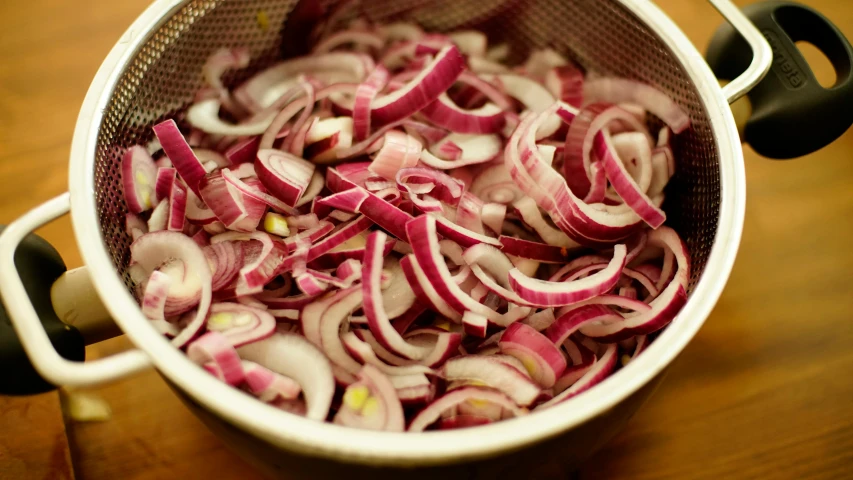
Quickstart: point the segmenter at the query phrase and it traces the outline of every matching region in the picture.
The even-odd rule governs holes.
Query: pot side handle
[[[760,155],[774,159],[791,159],[817,151],[837,139],[853,124],[853,47],[838,28],[822,14],[810,7],[789,1],[764,1],[747,6],[742,10],[770,45],[773,57],[770,72],[747,93],[753,110],[743,132],[743,139]],[[707,49],[706,58],[714,73],[721,79],[734,79],[748,68],[753,58],[747,43],[730,24],[724,24],[716,32]],[[819,49],[830,61],[836,73],[836,83],[827,89],[821,86],[795,43],[799,41],[807,41]]]
[[[32,210],[6,227],[0,234],[0,294],[4,308],[0,308],[0,358],[4,367],[0,371],[0,395],[23,395],[40,393],[51,390],[55,385],[78,386],[90,386],[118,379],[151,366],[148,356],[140,350],[131,350],[90,362],[84,362],[87,327],[76,328],[63,322],[57,314],[51,301],[51,291],[54,284],[65,272],[66,268],[57,251],[45,241],[30,232],[69,212],[69,195],[65,193]],[[67,278],[64,283],[78,287],[87,283]],[[98,306],[94,304],[86,312],[97,312]]]

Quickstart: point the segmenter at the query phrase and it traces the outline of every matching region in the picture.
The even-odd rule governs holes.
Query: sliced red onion
[[[677,261],[678,267],[674,277],[669,283],[651,303],[649,310],[631,314],[626,314],[624,321],[604,324],[594,324],[583,327],[581,332],[599,342],[609,343],[616,342],[633,336],[651,333],[660,329],[669,324],[687,301],[686,293],[689,276],[689,258],[686,247],[675,231],[668,227],[663,227],[650,232],[648,240],[650,246],[661,247],[671,252]]]
[[[514,269],[509,272],[509,284],[512,290],[529,303],[542,307],[560,306],[579,302],[596,296],[608,291],[616,284],[623,268],[627,252],[624,244],[615,245],[613,258],[606,268],[591,276],[568,283],[545,281],[523,275],[518,269]]]
[[[523,197],[512,204],[525,223],[535,230],[546,244],[564,248],[576,248],[580,246],[578,243],[572,240],[562,231],[551,226],[543,217],[536,202],[531,197]]]
[[[424,36],[424,32],[417,24],[406,22],[397,22],[384,25],[378,25],[376,28],[377,32],[385,38],[389,42],[396,40],[416,40]]]
[[[189,223],[202,226],[211,224],[218,221],[214,212],[191,190],[187,191],[186,216]]]
[[[435,216],[436,228],[438,233],[447,238],[457,243],[464,248],[479,244],[484,244],[496,246],[500,246],[500,242],[493,238],[483,234],[479,234],[455,224],[442,217]]]
[[[353,120],[349,117],[334,117],[318,121],[306,134],[305,141],[308,145],[305,150],[305,157],[310,158],[312,162],[322,164],[338,162],[338,152],[347,150],[352,146],[353,132]]]
[[[530,52],[527,59],[523,65],[522,69],[526,75],[538,81],[542,80],[548,71],[555,67],[568,65],[568,60],[556,51],[550,48],[543,48],[541,49],[536,49]]]
[[[169,208],[169,214],[166,229],[171,231],[182,232],[185,224],[185,216],[187,204],[187,190],[185,185],[181,182],[173,182],[172,188],[168,202]]]
[[[285,239],[284,244],[291,250],[301,242],[303,242],[309,245],[318,241],[334,230],[334,224],[324,220],[319,222],[316,226],[302,231]]]
[[[258,146],[260,142],[260,137],[254,136],[238,142],[227,149],[224,153],[225,156],[232,165],[239,165],[243,163],[251,162],[255,160],[258,150]]]
[[[537,407],[544,409],[563,402],[589,389],[603,380],[608,377],[616,366],[618,349],[617,345],[609,345],[601,356],[582,378],[578,379],[573,385],[551,399]]]
[[[196,156],[184,138],[173,119],[169,119],[153,127],[154,132],[161,144],[164,151],[169,157],[177,171],[190,189],[197,195],[199,195],[199,183],[206,173],[202,164]]]
[[[361,213],[397,238],[406,239],[405,225],[412,217],[395,206],[376,195],[360,187],[357,187],[323,198],[319,203],[351,212]]]
[[[158,170],[151,156],[144,147],[136,145],[129,148],[122,157],[121,166],[121,179],[129,212],[137,214],[148,210],[156,205],[158,199],[155,195],[155,189],[159,177]]]
[[[462,316],[462,324],[466,334],[474,337],[485,338],[487,333],[488,323],[487,317],[467,310]],[[471,296],[476,298],[473,292]]]
[[[558,394],[569,388],[576,383],[588,373],[595,363],[596,358],[594,353],[581,344],[577,344],[571,339],[567,339],[563,344],[574,364],[568,367],[560,378],[558,379],[553,388],[554,393]]]
[[[437,295],[438,302],[449,306],[451,310],[461,313],[468,311],[484,316],[492,323],[499,326],[506,326],[529,314],[529,309],[525,308],[509,309],[505,314],[501,314],[490,308],[476,301],[452,281],[452,277],[442,257],[437,239],[436,218],[429,215],[422,215],[409,222],[406,227],[416,260],[416,265],[422,268],[423,276],[416,275],[420,286],[423,291],[433,290]],[[442,307],[441,313],[447,315]],[[437,301],[431,300],[434,305]]]
[[[187,350],[187,355],[190,360],[202,366],[221,380],[232,386],[241,384],[244,380],[244,375],[240,358],[236,350],[225,336],[217,332],[208,332],[190,344]]]
[[[590,155],[593,149],[594,142],[602,130],[610,123],[619,121],[624,122],[634,131],[644,131],[645,127],[632,115],[625,110],[615,105],[604,103],[594,103],[583,108],[572,121],[566,138],[563,171],[569,187],[575,194],[581,197],[586,196],[590,188],[590,170],[591,164]]]
[[[497,77],[505,89],[506,93],[520,101],[528,110],[534,113],[541,113],[545,111],[554,104],[555,99],[550,92],[537,82],[533,80],[523,76],[511,74],[502,74]],[[561,124],[560,118],[555,115],[551,115],[537,134],[537,139],[547,138],[555,133],[559,128]]]
[[[206,175],[199,183],[200,197],[215,214],[217,219],[223,223],[226,228],[236,230],[248,232],[255,230],[267,206],[255,199],[245,195],[238,189],[229,184],[222,175],[222,170]]]
[[[383,248],[387,237],[384,232],[377,231],[370,234],[367,241],[362,274],[362,288],[364,299],[363,308],[371,331],[380,343],[386,348],[398,355],[415,360],[424,358],[432,350],[427,348],[419,348],[406,342],[392,326],[385,310],[380,285],[381,272],[383,261]]]
[[[486,201],[501,204],[510,204],[524,196],[524,194],[519,188],[516,182],[512,177],[503,163],[499,163],[493,165],[482,171],[476,177],[470,188],[471,193]]]
[[[512,366],[487,356],[470,355],[448,359],[441,370],[444,377],[447,381],[465,380],[481,382],[504,393],[514,400],[518,405],[527,406],[531,404],[539,397],[541,388],[526,375],[520,372]]]
[[[463,183],[442,172],[423,167],[415,167],[411,168],[404,168],[398,171],[395,176],[396,184],[401,191],[409,193],[411,197],[423,193],[428,193],[435,199],[453,206],[457,205],[463,195],[465,187]]]
[[[482,210],[484,206],[483,202],[474,195],[469,192],[465,192],[459,200],[457,208],[455,223],[461,227],[481,235],[485,234],[482,218]]]
[[[384,125],[407,117],[421,109],[435,99],[452,85],[465,67],[465,61],[456,46],[450,45],[442,48],[431,63],[427,66],[403,88],[382,97],[375,99],[371,107],[371,121],[377,125]]]
[[[402,122],[403,128],[408,134],[417,138],[423,139],[422,145],[428,145],[436,143],[445,138],[449,133],[447,130],[433,126],[433,125],[413,120],[406,120]]]
[[[212,305],[206,324],[208,331],[221,333],[230,341],[235,348],[243,345],[261,340],[270,336],[275,332],[276,322],[274,317],[264,310],[236,303],[223,302]]]
[[[690,119],[687,113],[667,95],[659,90],[647,84],[623,78],[614,78],[602,77],[585,82],[583,92],[585,100],[589,103],[603,101],[614,103],[623,103],[628,102],[637,104],[649,111],[662,120],[671,128],[674,133],[680,133],[690,127]]]
[[[131,259],[139,265],[145,272],[152,272],[171,259],[180,259],[184,266],[183,271],[183,282],[175,282],[173,277],[169,290],[170,297],[177,296],[173,293],[189,290],[193,291],[192,305],[197,304],[196,314],[184,329],[171,342],[179,349],[189,342],[202,328],[210,306],[212,292],[211,287],[211,275],[206,258],[200,247],[193,242],[191,238],[177,232],[161,231],[144,235],[130,245]]]
[[[507,328],[499,343],[501,351],[520,360],[531,376],[542,388],[551,388],[566,368],[566,361],[558,348],[544,335],[527,325],[520,323],[514,323]]]
[[[158,202],[164,198],[168,198],[171,193],[173,184],[175,183],[177,171],[173,168],[159,168],[157,171],[157,175],[155,183],[155,197]],[[124,188],[128,191],[126,187]]]
[[[476,109],[464,109],[458,106],[446,93],[442,93],[437,99],[423,108],[421,113],[434,124],[460,134],[488,134],[501,132],[506,122],[506,119],[501,108],[493,103],[488,103]]]
[[[148,224],[138,216],[129,212],[126,216],[126,233],[130,236],[132,241],[134,241],[144,234],[148,232]]]
[[[298,75],[309,75],[318,80],[329,83],[340,82],[354,83],[361,82],[373,68],[373,62],[368,57],[347,52],[332,52],[322,55],[315,55],[290,59],[274,65],[254,76],[233,91],[234,97],[250,110],[256,112],[272,104],[280,97],[298,83]]]
[[[165,273],[155,270],[150,275],[146,284],[141,304],[142,313],[151,320],[164,320],[164,310],[171,282],[171,277]]]
[[[408,428],[408,432],[423,432],[427,427],[436,422],[444,411],[451,409],[464,402],[479,401],[494,403],[509,411],[512,416],[520,416],[526,414],[526,410],[517,406],[512,400],[502,393],[487,388],[477,387],[462,387],[454,390],[435,400],[412,420]]]
[[[307,273],[307,272],[296,276],[295,280],[296,284],[300,291],[307,295],[318,295],[328,290],[331,286],[327,283],[322,281],[315,276],[311,275]]]
[[[341,335],[341,339],[345,348],[350,355],[358,361],[366,365],[371,365],[388,375],[395,375],[432,374],[436,373],[432,369],[421,365],[415,365],[399,366],[389,365],[381,361],[369,344],[359,338],[354,332],[350,331]]]
[[[555,322],[555,318],[553,308],[547,308],[533,314],[522,320],[521,322],[533,328],[538,331],[546,330],[549,327]]]
[[[309,262],[342,245],[360,233],[368,229],[374,222],[362,215],[342,226],[338,230],[312,246],[308,253],[307,260]]]
[[[387,376],[374,367],[366,364],[358,374],[358,382],[352,384],[345,391],[341,407],[334,419],[335,423],[375,430],[402,432],[405,428],[405,419],[401,402],[396,393],[396,389]]]
[[[569,250],[564,247],[560,247],[501,235],[498,239],[502,246],[501,249],[505,254],[538,261],[544,263],[550,263],[563,264],[568,260]]]
[[[502,143],[498,135],[473,135],[454,133],[434,145],[429,151],[422,151],[420,158],[423,163],[436,169],[447,170],[470,165],[485,163],[497,157],[501,153]],[[446,142],[451,142],[463,151],[457,160],[449,161],[443,160],[435,155]]]
[[[296,400],[301,392],[301,388],[299,384],[289,377],[278,374],[256,363],[244,360],[242,363],[245,379],[245,383],[251,393],[258,397],[258,399],[266,403],[273,402],[279,400]]]
[[[306,417],[323,422],[328,415],[335,389],[335,384],[329,360],[313,345],[305,338],[297,334],[277,333],[269,338],[240,347],[238,352],[242,358],[259,364],[278,374],[294,379],[301,387],[308,407]]]
[[[278,134],[293,117],[297,113],[309,107],[313,107],[314,103],[335,94],[347,92],[352,92],[357,88],[357,84],[337,83],[332,85],[319,89],[311,96],[302,97],[290,103],[277,114],[265,129],[259,145],[259,149],[271,148]],[[313,134],[327,140],[331,137],[329,131],[342,133],[349,121],[349,139],[351,143],[352,119],[348,117],[339,117],[334,125],[326,124],[319,126],[320,122],[313,127],[318,130]],[[312,134],[310,129],[304,142],[310,143]],[[337,140],[334,145],[326,145],[331,148],[336,146]],[[320,153],[328,148],[318,152]]]
[[[436,389],[434,384],[423,374],[408,375],[394,376],[389,377],[396,390],[397,395],[404,407],[405,406],[422,405],[429,402],[434,398]]]
[[[295,206],[310,181],[315,169],[314,165],[302,159],[278,150],[267,149],[259,151],[257,155],[256,169],[259,180],[270,193],[290,206]]]
[[[421,144],[413,138],[401,132],[392,129],[385,134],[383,145],[368,168],[370,172],[388,180],[394,180],[398,171],[403,168],[414,167],[418,162],[422,148]]]
[[[212,273],[212,283],[211,287],[214,292],[218,291],[232,283],[239,272],[244,260],[244,252],[239,242],[222,242],[214,245],[206,246],[203,250],[207,258],[210,269]]]
[[[352,113],[354,130],[354,136],[355,140],[360,141],[365,139],[369,136],[371,128],[370,110],[371,104],[378,93],[384,88],[388,81],[390,75],[387,69],[383,65],[378,65],[362,84],[356,90]]]
[[[585,325],[597,323],[609,323],[622,321],[622,316],[607,306],[596,304],[590,304],[573,309],[563,314],[547,329],[546,334],[553,344],[557,345],[561,345],[573,334],[581,329]]]
[[[579,108],[583,104],[584,78],[583,71],[572,65],[563,65],[552,68],[545,76],[544,82],[550,93],[560,100],[568,104]]]
[[[239,296],[257,293],[278,274],[287,260],[287,248],[282,242],[274,240],[268,233],[256,231],[251,233],[228,232],[212,237],[211,242],[214,245],[221,242],[232,241],[240,241],[244,243],[244,263],[239,272],[236,285],[236,294]]]
[[[614,189],[625,202],[633,210],[652,228],[657,228],[665,222],[666,217],[662,210],[643,192],[627,171],[623,162],[616,155],[616,151],[612,144],[609,132],[605,131],[595,137],[594,147],[596,154],[601,160],[610,182]],[[639,137],[640,142],[645,142],[645,138]]]

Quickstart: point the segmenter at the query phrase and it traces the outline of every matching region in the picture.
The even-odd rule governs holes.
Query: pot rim
[[[151,327],[115,269],[101,233],[95,199],[94,174],[97,139],[104,112],[125,68],[151,35],[189,0],[157,0],[135,20],[100,66],[78,115],[70,154],[69,177],[73,228],[84,261],[91,270],[94,286],[115,321],[137,347],[147,353],[158,370],[199,403],[232,424],[282,448],[307,455],[373,465],[427,465],[464,462],[518,449],[555,436],[613,408],[667,367],[695,335],[715,305],[730,274],[740,242],[745,212],[745,170],[737,130],[728,103],[707,63],[686,36],[656,5],[644,0],[618,0],[624,7],[656,32],[692,78],[708,116],[720,157],[720,208],[717,230],[704,272],[679,315],[644,354],[592,389],[596,394],[581,395],[545,411],[476,428],[415,434],[365,431],[310,420],[270,407],[214,378],[190,360]]]

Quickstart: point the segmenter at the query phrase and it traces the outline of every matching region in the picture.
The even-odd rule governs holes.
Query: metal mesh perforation
[[[363,2],[365,13],[373,20],[413,19],[432,31],[474,27],[485,32],[492,42],[506,42],[513,46],[512,59],[523,60],[528,48],[549,46],[567,55],[589,70],[628,77],[650,83],[666,92],[687,110],[692,120],[691,130],[677,137],[673,145],[679,170],[667,190],[666,210],[669,221],[685,239],[692,257],[691,290],[704,268],[715,235],[720,201],[719,159],[708,116],[686,71],[669,52],[669,48],[646,26],[615,1],[595,0],[371,0]],[[152,136],[150,127],[163,118],[180,117],[203,82],[200,69],[210,53],[222,47],[244,46],[252,50],[252,68],[229,78],[234,82],[274,62],[279,57],[282,25],[296,2],[284,0],[191,1],[158,29],[126,67],[100,124],[95,171],[96,202],[106,247],[128,286],[132,285],[126,271],[130,238],[124,233],[125,210],[119,172],[120,153],[128,146],[149,141]]]

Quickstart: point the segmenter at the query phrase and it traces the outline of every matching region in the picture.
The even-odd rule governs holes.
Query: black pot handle
[[[753,22],[769,43],[773,52],[771,71],[747,94],[752,106],[752,114],[746,125],[743,138],[758,154],[775,159],[791,159],[817,151],[841,136],[853,123],[853,48],[838,28],[819,12],[807,6],[787,1],[766,1],[744,7],[743,12]],[[721,79],[734,79],[747,68],[753,56],[745,40],[727,23],[717,30],[708,47],[706,58],[714,73]],[[808,64],[795,44],[798,41],[808,41],[824,53],[834,67],[837,78],[835,85],[826,89],[819,84]]]
[[[90,386],[120,378],[142,370],[152,365],[149,356],[141,350],[130,350],[89,362],[83,362],[86,333],[84,328],[97,327],[99,323],[80,322],[81,331],[67,325],[62,320],[70,320],[77,325],[77,318],[88,317],[87,312],[106,311],[89,308],[98,298],[91,284],[71,280],[59,255],[48,243],[31,234],[36,229],[69,212],[71,195],[64,193],[31,210],[0,231],[0,293],[3,309],[0,313],[0,358],[3,362],[0,371],[0,394],[31,394],[50,390],[51,385]],[[78,276],[81,281],[90,279],[87,272],[85,278]],[[81,303],[78,309],[74,301]]]
[[[66,271],[66,267],[58,252],[47,242],[34,234],[29,234],[21,243],[15,253],[15,266],[25,287],[29,300],[35,308],[42,325],[56,351],[65,359],[75,361],[83,361],[85,357],[85,340],[77,329],[62,322],[54,311],[51,302],[51,286]],[[11,321],[4,307],[0,303],[0,385],[0,395],[24,395],[40,393],[56,388],[44,379],[34,368],[12,326]],[[6,228],[0,225],[0,233]]]

